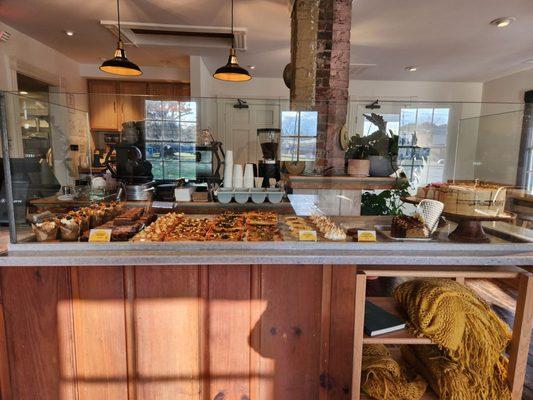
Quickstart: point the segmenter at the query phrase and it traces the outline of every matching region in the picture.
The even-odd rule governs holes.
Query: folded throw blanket
[[[417,335],[429,338],[438,348],[421,347],[410,351],[415,353],[432,378],[427,378],[431,386],[444,399],[498,399],[504,400],[510,398],[508,386],[506,382],[507,360],[504,355],[504,350],[509,342],[511,333],[508,326],[491,310],[489,306],[467,287],[452,280],[444,279],[418,279],[405,282],[395,289],[394,296],[406,315],[410,327]]]
[[[379,400],[419,400],[424,394],[426,390],[427,384],[420,376],[416,376],[412,379],[408,376],[407,372],[397,361],[393,359],[387,348],[383,345],[366,345],[363,347],[362,368],[362,389],[370,396]]]

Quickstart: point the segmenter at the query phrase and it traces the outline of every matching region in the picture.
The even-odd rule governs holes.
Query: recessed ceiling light
[[[70,37],[74,36],[77,33],[74,31],[70,30],[66,30],[64,31],[65,35],[66,35]]]
[[[254,65],[248,65],[247,67],[252,70],[255,70],[256,66]]]
[[[523,63],[528,64],[533,64],[533,59],[530,59],[523,61]]]
[[[19,94],[22,95],[26,95],[29,93],[26,91],[20,91]]]
[[[501,17],[491,21],[490,24],[495,26],[499,28],[503,28],[507,27],[517,19],[514,17]]]
[[[406,66],[405,69],[406,71],[411,72],[415,72],[417,71],[417,67],[415,66]]]

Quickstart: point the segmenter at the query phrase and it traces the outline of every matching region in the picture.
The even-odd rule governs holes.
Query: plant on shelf
[[[395,184],[393,188],[382,191],[378,193],[369,191],[362,194],[361,201],[361,215],[374,215],[378,216],[389,215],[402,215],[404,203],[402,199],[409,196],[409,192],[410,184],[406,176],[403,172],[397,173]]]
[[[386,126],[386,122],[382,116],[374,113],[369,115],[363,114],[366,119],[378,128],[376,131],[369,135],[364,137],[370,145],[370,149],[368,155],[370,162],[370,175],[380,177],[389,176],[396,171],[397,167],[396,161],[397,161],[399,145],[399,135],[395,135],[391,130],[387,131]]]
[[[358,177],[365,177],[369,176],[370,162],[367,158],[371,148],[371,146],[367,139],[359,135],[355,135],[350,139],[348,147],[345,154],[348,175]]]

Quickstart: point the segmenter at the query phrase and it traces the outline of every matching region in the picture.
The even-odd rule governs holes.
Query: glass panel
[[[162,120],[163,118],[163,106],[161,101],[157,100],[146,100],[145,104],[146,112],[146,118],[149,120]]]
[[[153,143],[147,142],[146,145],[146,155],[147,159],[152,160],[156,160],[161,158],[162,156],[162,145],[158,143]]]
[[[196,124],[194,123],[189,123],[185,122],[184,124],[183,121],[180,125],[181,129],[181,133],[180,140],[184,142],[196,142]]]
[[[164,101],[162,102],[163,106],[163,119],[167,121],[174,120],[176,121],[179,120],[179,114],[180,116],[179,108],[180,110],[179,102],[175,101]]]
[[[180,148],[178,143],[166,143],[163,147],[163,158],[166,160],[179,160],[180,158],[180,154],[179,152]]]
[[[179,141],[180,136],[179,133],[179,123],[176,121],[163,121],[163,138],[168,141]]]
[[[299,159],[302,161],[312,161],[316,159],[316,138],[300,137],[300,144]]]
[[[281,135],[286,136],[298,136],[298,112],[292,111],[283,111],[281,114],[282,122],[281,131]]]
[[[145,129],[146,139],[149,140],[162,140],[163,138],[163,123],[160,121],[146,121],[145,125]]]
[[[197,178],[196,177],[196,163],[194,162],[181,162],[180,165],[180,174],[182,178],[193,179]]]
[[[195,122],[197,121],[197,106],[196,102],[180,102],[180,108],[179,106],[180,114],[180,120],[182,121]]]
[[[150,161],[152,165],[152,173],[154,177],[154,179],[164,179],[163,168],[163,162],[150,160]]]
[[[285,137],[287,136],[281,138],[281,144],[280,148],[281,160],[286,161],[296,161],[298,158],[298,137]]]
[[[196,162],[197,157],[196,156],[196,144],[194,143],[181,143],[180,146],[180,158],[182,161],[195,162]]]
[[[311,112],[300,112],[300,136],[317,136],[318,116],[318,112],[313,111]]]
[[[164,161],[164,179],[178,179],[180,178],[179,167],[179,161]]]

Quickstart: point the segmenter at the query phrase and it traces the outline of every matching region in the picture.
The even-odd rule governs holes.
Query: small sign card
[[[112,229],[91,229],[90,231],[89,238],[89,242],[110,242],[111,240]]]
[[[313,230],[300,230],[299,233],[299,240],[302,241],[312,241],[316,242],[317,240],[317,232]]]
[[[376,232],[375,230],[358,230],[357,234],[358,236],[358,242],[375,242],[377,241],[377,237]]]

